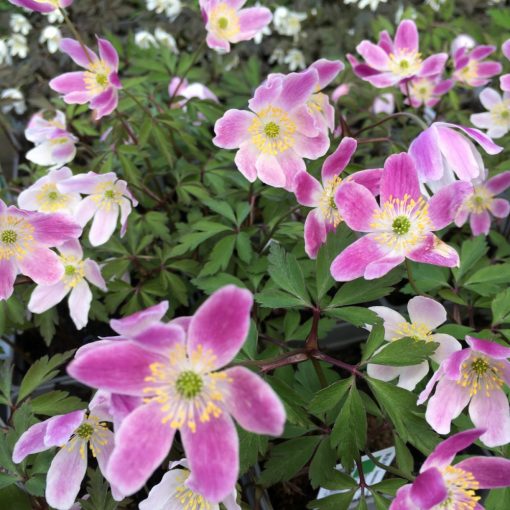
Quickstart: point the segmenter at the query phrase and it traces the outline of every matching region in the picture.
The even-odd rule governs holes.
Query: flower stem
[[[412,482],[415,478],[414,476],[405,474],[404,472],[396,468],[383,464],[376,459],[370,452],[365,452],[366,454],[373,463],[377,466],[395,475],[408,480]]]
[[[94,63],[93,62],[92,56],[91,56],[87,47],[84,43],[78,31],[73,23],[69,17],[65,9],[59,8],[60,12],[64,18],[64,20],[69,29],[82,48],[90,64]]]
[[[429,127],[425,122],[416,115],[412,113],[408,112],[397,112],[390,115],[371,125],[365,127],[357,131],[353,136],[357,138],[359,134],[366,131],[374,128],[385,123],[390,120],[400,117],[406,117],[412,120],[420,127],[425,130]]]

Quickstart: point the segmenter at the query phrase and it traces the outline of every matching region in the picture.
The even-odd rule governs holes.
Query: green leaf
[[[317,488],[324,485],[322,484],[327,484],[336,471],[335,467],[337,463],[337,454],[334,448],[331,446],[329,437],[323,437],[323,438],[316,451],[309,468],[309,476],[310,482],[313,488]]]
[[[493,317],[492,325],[498,325],[506,322],[510,322],[510,288],[508,288],[503,291],[497,294],[494,298],[492,302],[491,306]]]
[[[36,361],[28,370],[21,382],[17,402],[19,403],[42,384],[54,378],[58,373],[57,368],[68,360],[73,355],[74,349],[61,354],[58,354],[50,358],[45,356]]]
[[[221,201],[210,199],[204,201],[204,203],[208,208],[226,218],[231,221],[235,226],[237,223],[236,217],[234,211],[227,201]]]
[[[324,498],[312,501],[307,504],[307,508],[311,510],[347,510],[351,503],[355,493],[354,489],[348,492],[340,493],[331,495]]]
[[[115,510],[118,505],[112,498],[108,482],[106,482],[99,469],[93,470],[88,468],[87,473],[89,478],[89,482],[87,486],[87,493],[90,497],[87,499],[81,499],[80,502],[82,510]]]
[[[435,351],[440,344],[434,342],[420,341],[409,338],[403,338],[401,339],[392,341],[386,344],[384,348],[372,356],[369,362],[373,364],[395,366],[407,366],[416,365],[428,359]]]
[[[485,267],[477,271],[466,280],[465,285],[470,286],[481,283],[486,284],[507,284],[510,279],[510,263],[506,263],[502,264],[497,264]]]
[[[380,492],[394,496],[397,490],[404,485],[409,481],[401,478],[389,478],[373,485],[370,486],[370,490],[376,490]]]
[[[236,235],[228,235],[216,243],[209,256],[208,261],[198,276],[200,277],[212,275],[222,270],[224,271],[227,267],[232,256],[236,241]]]
[[[368,338],[366,343],[363,348],[362,362],[366,361],[378,349],[384,342],[385,330],[382,321],[380,321],[375,325],[373,326],[371,330]]]
[[[259,455],[263,455],[267,449],[268,441],[267,436],[251,433],[239,427],[237,428],[239,439],[239,444],[240,450],[239,454],[240,468],[240,475],[244,474],[249,468],[258,462]]]
[[[372,493],[376,507],[377,510],[385,510],[389,509],[391,501],[385,498],[376,492],[374,490]]]
[[[59,323],[56,306],[41,314],[34,315],[34,324],[38,327],[43,338],[47,346],[49,346],[54,335],[56,331],[55,325]]]
[[[504,488],[491,490],[488,496],[484,502],[484,508],[487,510],[508,510],[510,507],[510,487]]]
[[[345,395],[353,382],[353,378],[347,378],[349,379],[340,380],[321,390],[315,394],[308,407],[309,412],[313,414],[318,415],[327,411],[328,411],[337,405]]]
[[[246,232],[238,232],[236,239],[236,250],[240,259],[245,263],[249,263],[251,261],[253,254],[250,238]]]
[[[488,247],[484,237],[483,236],[479,236],[467,240],[462,243],[460,254],[460,267],[452,269],[454,277],[457,282],[462,280],[463,276],[467,274],[478,261],[482,257],[487,253]]]
[[[397,465],[402,472],[406,475],[411,476],[414,468],[414,459],[411,453],[404,443],[397,434],[393,434],[396,453],[396,459]]]
[[[0,489],[4,489],[3,488],[15,483],[21,479],[17,476],[18,475],[6,473],[0,472]]]
[[[42,394],[32,399],[30,403],[34,414],[37,414],[47,416],[53,416],[61,414],[65,414],[73,411],[86,408],[88,405],[77,397],[69,396],[69,392],[57,390]]]
[[[380,321],[380,319],[375,312],[363,307],[355,307],[347,307],[325,310],[325,314],[331,317],[344,320],[358,327],[364,327],[368,324],[373,325]]]
[[[9,405],[11,401],[11,391],[13,370],[13,366],[7,361],[0,362],[0,398],[5,405]]]
[[[273,289],[265,289],[261,292],[257,293],[255,297],[256,301],[262,306],[268,308],[286,308],[303,307],[304,303],[301,299],[283,291],[272,288]]]
[[[10,485],[0,490],[0,508],[7,510],[32,510],[32,506],[28,494],[16,486],[14,485]]]

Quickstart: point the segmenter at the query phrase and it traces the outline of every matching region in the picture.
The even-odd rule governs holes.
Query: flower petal
[[[97,37],[97,41],[98,45],[99,53],[101,60],[105,61],[108,66],[116,70],[118,66],[119,61],[117,52],[113,46],[108,40]]]
[[[448,60],[448,53],[440,53],[431,56],[427,58],[423,61],[421,69],[418,74],[422,77],[427,77],[429,76],[434,77],[438,75],[442,74],[447,60]]]
[[[396,32],[394,41],[394,45],[397,50],[405,51],[410,52],[414,52],[419,50],[419,37],[417,27],[413,20],[405,19],[399,25]]]
[[[409,391],[413,391],[418,383],[428,374],[429,368],[429,364],[426,360],[417,365],[401,367],[399,381],[397,386],[408,390]]]
[[[437,468],[433,467],[423,471],[414,481],[410,493],[410,497],[420,510],[429,510],[444,501],[448,496],[448,490],[441,472]]]
[[[471,457],[460,462],[454,466],[472,474],[478,483],[480,489],[488,489],[504,487],[508,487],[510,478],[510,460],[508,459],[493,457]]]
[[[480,438],[483,443],[489,447],[501,446],[510,442],[510,408],[507,396],[501,389],[493,389],[488,396],[483,386],[473,397],[469,406],[469,415],[474,425],[478,428],[487,430]]]
[[[364,278],[368,280],[379,278],[385,275],[394,268],[403,262],[404,262],[405,258],[403,255],[395,254],[388,254],[379,259],[369,263],[365,269]]]
[[[510,358],[510,348],[500,344],[488,340],[480,339],[470,336],[466,336],[466,340],[468,344],[472,349],[483,353],[490,357],[497,359],[503,359]]]
[[[186,470],[180,469],[172,469],[166,473],[158,484],[153,486],[150,491],[147,498],[139,503],[139,510],[174,510],[176,504],[180,504],[178,491],[176,490],[183,485],[183,478],[188,476]]]
[[[79,330],[86,326],[88,322],[88,316],[92,299],[92,293],[89,286],[85,280],[82,280],[73,288],[69,296],[68,305],[69,305],[70,315],[77,329]]]
[[[447,186],[438,191],[428,202],[429,208],[429,215],[435,230],[440,230],[448,225],[452,223],[460,207],[466,198],[473,193],[473,187],[470,183],[457,181]]]
[[[321,183],[307,172],[301,172],[295,177],[294,182],[295,192],[296,198],[299,204],[310,207],[318,207],[323,190]]]
[[[402,328],[402,323],[407,323],[406,319],[402,315],[396,311],[390,308],[381,306],[373,306],[368,308],[376,313],[379,317],[383,319],[383,324],[385,332],[384,338],[388,341],[394,340],[402,337],[402,334],[397,332]]]
[[[12,260],[6,259],[2,259],[0,262],[0,300],[4,300],[9,298],[12,294],[14,289],[14,284],[17,274],[17,269],[15,264]]]
[[[146,328],[162,319],[168,310],[169,305],[168,301],[162,301],[161,303],[152,306],[130,315],[121,319],[112,319],[110,322],[110,327],[117,333],[122,336],[132,338],[143,332]]]
[[[341,216],[352,231],[371,232],[373,229],[372,225],[374,212],[379,211],[379,207],[372,193],[363,186],[352,181],[347,181],[339,186],[335,194],[335,203]]]
[[[102,290],[103,292],[107,292],[107,287],[104,279],[102,276],[101,271],[99,266],[94,260],[86,259],[84,263],[85,278],[91,283]]]
[[[83,421],[85,416],[85,411],[81,410],[78,410],[73,412],[56,416],[48,420],[48,425],[45,437],[45,443],[48,447],[55,446],[62,446],[69,441],[73,433]]]
[[[320,89],[322,89],[329,85],[344,68],[344,64],[339,60],[335,60],[333,61],[322,58],[313,63],[309,66],[317,70],[319,77],[319,83]]]
[[[357,146],[357,142],[355,139],[348,137],[344,137],[334,153],[329,156],[325,161],[322,168],[322,180],[325,182],[339,175],[345,168],[348,164],[356,150]]]
[[[97,56],[91,49],[87,47],[83,48],[79,41],[69,38],[63,38],[60,43],[60,50],[70,56],[75,63],[82,67],[87,68],[90,66],[91,60],[94,62],[98,60]]]
[[[185,330],[176,324],[168,324],[156,323],[149,326],[141,332],[131,339],[143,348],[164,355],[168,353],[177,346],[185,346]]]
[[[96,211],[89,234],[89,240],[92,246],[99,246],[107,242],[113,234],[116,228],[119,214],[119,207],[115,205],[110,208],[100,208]]]
[[[490,230],[491,220],[490,214],[486,211],[482,211],[481,213],[472,212],[470,218],[470,225],[473,236],[484,235],[488,235]]]
[[[239,12],[238,19],[240,32],[230,40],[234,42],[242,41],[251,39],[266,26],[271,22],[272,16],[271,11],[264,7],[252,7],[240,10]]]
[[[14,446],[12,457],[13,463],[20,463],[30,454],[41,452],[49,448],[44,442],[47,426],[49,420],[45,420],[30,427],[22,434]]]
[[[257,179],[257,173],[256,162],[260,152],[251,141],[246,141],[241,144],[236,154],[234,161],[238,169],[248,181],[253,182]]]
[[[407,307],[410,318],[412,323],[419,323],[424,324],[431,330],[435,329],[447,320],[447,316],[446,309],[438,302],[430,298],[421,296],[417,296],[409,300]]]
[[[232,360],[244,343],[248,333],[250,321],[250,313],[253,303],[253,297],[250,291],[231,285],[227,285],[216,291],[197,309],[191,321],[188,332],[188,342],[187,349],[190,356],[199,349],[203,349],[204,353],[210,350],[215,357],[214,364],[211,369],[222,367]]]
[[[439,343],[439,346],[434,353],[430,357],[439,364],[450,357],[453,353],[458,351],[462,349],[460,342],[450,335],[446,334],[439,333],[430,336],[431,341]]]
[[[66,215],[58,213],[49,214],[41,213],[33,213],[29,216],[28,221],[34,228],[33,237],[37,242],[47,246],[58,246],[69,240],[77,238],[81,235],[81,229],[75,221]]]
[[[391,156],[386,160],[381,180],[381,188],[380,192],[381,200],[381,204],[396,198],[403,200],[406,195],[417,201],[422,196],[419,184],[418,175],[412,159],[407,153],[399,153]]]
[[[408,258],[414,261],[447,267],[459,267],[459,257],[456,251],[433,234],[427,234],[423,243],[415,250],[407,254]]]
[[[505,171],[489,179],[488,180],[485,185],[488,191],[490,191],[493,195],[497,195],[501,193],[510,187],[510,171]]]
[[[506,218],[510,213],[510,204],[508,200],[504,199],[493,199],[489,207],[491,213],[497,218]]]
[[[252,112],[240,110],[232,109],[226,112],[215,124],[214,128],[215,136],[213,142],[216,146],[227,149],[233,149],[241,146],[243,142],[250,138],[249,127],[256,117]]]
[[[85,73],[81,71],[74,72],[65,73],[54,78],[50,80],[49,85],[51,89],[59,93],[64,94],[68,94],[74,92],[78,92],[87,93],[86,85],[84,80],[85,76]]]
[[[63,300],[69,291],[69,289],[61,280],[55,284],[47,286],[41,285],[36,286],[31,295],[29,302],[27,306],[28,310],[34,313],[40,314],[48,310]]]
[[[314,92],[319,80],[318,74],[315,69],[309,69],[299,73],[291,73],[285,76],[283,80],[281,92],[277,105],[287,111],[291,111],[294,108],[308,101],[310,95]]]
[[[36,247],[31,250],[24,258],[18,261],[18,265],[20,272],[32,278],[37,284],[44,285],[53,285],[61,279],[64,273],[64,268],[59,257],[54,252],[47,248]]]
[[[370,67],[379,71],[385,71],[389,69],[389,62],[390,62],[388,54],[382,49],[378,46],[368,41],[362,41],[356,48],[357,52],[363,57],[365,61]]]
[[[325,221],[318,209],[310,211],[305,221],[304,230],[305,251],[311,259],[315,259],[321,246],[325,243],[327,236],[327,230]]]
[[[422,132],[411,144],[409,150],[409,154],[415,163],[419,178],[423,181],[434,181],[439,180],[444,174],[443,159],[439,147],[437,128],[433,125]]]

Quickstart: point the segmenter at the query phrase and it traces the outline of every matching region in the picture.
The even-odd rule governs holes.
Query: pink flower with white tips
[[[8,0],[11,4],[33,11],[37,12],[46,13],[52,12],[61,8],[65,8],[72,4],[73,0]]]
[[[409,95],[406,99],[406,103],[410,105],[414,108],[417,108],[423,105],[431,108],[437,105],[443,95],[447,93],[454,85],[454,80],[444,80],[439,76],[435,76],[433,77],[418,77],[412,79],[404,85],[401,85],[401,91],[405,96],[409,91]]]
[[[299,172],[307,170],[303,158],[316,159],[322,156],[327,152],[330,142],[323,122],[317,122],[308,105],[309,101],[320,85],[319,75],[316,69],[311,68],[303,72],[273,76],[256,89],[254,96],[249,102],[250,111],[230,109],[215,124],[216,137],[212,140],[216,146],[227,149],[239,149],[234,160],[238,169],[250,182],[254,182],[257,177],[263,182],[271,186],[284,188],[290,191],[294,190],[294,178]]]
[[[89,234],[89,240],[93,247],[106,243],[116,229],[120,212],[121,238],[127,229],[127,219],[133,207],[137,206],[137,202],[128,189],[126,181],[118,179],[115,173],[97,174],[93,171],[86,174],[80,174],[59,183],[56,188],[62,193],[79,193],[88,195],[76,208],[75,215],[81,226],[85,226],[94,217]]]
[[[455,217],[455,224],[460,227],[469,219],[471,230],[474,236],[489,234],[491,222],[491,215],[497,218],[506,218],[510,213],[510,204],[508,200],[496,197],[510,187],[510,171],[506,171],[491,178],[485,181],[473,181],[474,189],[464,200]]]
[[[206,40],[208,46],[217,51],[225,53],[230,51],[230,44],[252,39],[266,27],[272,21],[272,15],[269,9],[262,7],[254,7],[241,9],[247,0],[200,0],[202,14],[206,24],[206,29],[208,33]]]
[[[62,245],[66,241],[77,238],[81,235],[81,228],[67,216],[60,214],[47,214],[22,210],[12,206],[7,207],[4,202],[0,200],[0,300],[8,299],[12,295],[17,274],[20,273],[28,276],[38,284],[51,285],[59,281],[65,271],[59,258],[50,248]]]
[[[496,50],[496,46],[481,45],[469,50],[465,47],[458,48],[453,57],[455,70],[453,74],[453,79],[468,86],[477,87],[485,85],[489,82],[492,77],[500,73],[502,69],[502,65],[498,62],[494,61],[485,61],[486,58]]]
[[[445,52],[433,55],[423,61],[419,49],[419,36],[415,23],[411,20],[403,20],[397,28],[394,41],[385,30],[381,34],[377,45],[365,40],[360,43],[356,49],[366,63],[361,63],[351,55],[347,55],[355,74],[359,77],[378,88],[384,88],[404,82],[415,77],[426,77],[440,75],[443,71],[448,56]]]
[[[54,166],[58,168],[67,163],[73,160],[76,154],[76,149],[75,145],[78,139],[66,130],[66,122],[64,113],[58,110],[54,112],[50,111],[42,111],[32,116],[25,132],[25,137],[37,146],[26,153],[26,159],[42,166]]]
[[[418,341],[436,342],[440,345],[431,356],[432,360],[439,364],[453,353],[461,349],[461,345],[455,338],[450,335],[432,332],[447,320],[447,314],[445,308],[435,300],[426,297],[418,296],[409,300],[407,307],[410,323],[400,314],[391,308],[380,306],[376,306],[368,308],[382,318],[385,332],[385,340],[391,342],[406,337],[410,337]],[[367,374],[371,377],[388,382],[398,377],[398,386],[412,391],[415,387],[427,374],[429,370],[429,364],[427,360],[418,365],[396,367],[385,365],[367,364]],[[384,345],[380,350],[384,349]]]
[[[500,86],[502,90],[506,92],[510,92],[510,74],[505,74],[500,77]],[[503,43],[502,47],[502,51],[505,57],[509,60],[510,60],[510,39],[509,39]]]
[[[57,304],[69,295],[68,303],[71,318],[78,330],[83,328],[88,322],[88,316],[92,299],[92,293],[88,281],[106,293],[107,289],[99,267],[96,262],[88,258],[83,261],[83,252],[78,240],[65,242],[59,249],[61,262],[64,267],[64,274],[59,282],[52,285],[38,285],[33,291],[28,304],[28,311],[39,314],[45,312]]]
[[[90,411],[80,410],[62,415],[58,415],[36,424],[23,433],[15,445],[13,453],[13,461],[20,464],[28,455],[48,450],[54,447],[60,447],[52,461],[47,474],[45,498],[50,506],[58,510],[69,510],[77,498],[87,467],[88,447],[97,460],[100,470],[104,474],[114,446],[114,438],[112,433],[105,422],[111,421],[111,417],[105,413],[103,408],[95,407],[91,403],[89,407]],[[125,497],[112,485],[112,493],[115,499],[120,501]]]
[[[166,457],[179,430],[191,473],[185,485],[213,504],[224,500],[234,489],[239,474],[238,439],[233,417],[245,429],[258,434],[281,435],[285,420],[284,407],[271,387],[257,375],[243,367],[224,368],[240,350],[248,335],[253,297],[249,291],[229,285],[213,293],[198,309],[192,317],[180,318],[166,324],[159,322],[169,306],[165,302],[121,320],[111,321],[111,326],[122,338],[100,341],[87,345],[68,366],[68,373],[76,379],[90,386],[111,392],[143,398],[143,403],[125,418],[116,432],[116,445],[107,468],[107,479],[127,495],[137,492]]]
[[[471,445],[484,433],[483,429],[471,429],[453,435],[439,444],[424,462],[417,477],[412,484],[405,485],[398,490],[395,498],[390,506],[390,510],[485,510],[479,503],[481,498],[476,494],[477,490],[489,489],[506,487],[510,485],[510,460],[496,457],[481,456],[467,458],[455,464],[452,464],[457,454]]]
[[[99,57],[88,47],[83,48],[79,42],[65,37],[60,44],[60,49],[71,57],[75,63],[86,69],[86,71],[65,73],[51,80],[49,84],[52,89],[59,93],[63,94],[63,100],[69,104],[89,104],[97,120],[113,112],[118,105],[118,89],[122,88],[118,75],[118,66],[119,62],[118,55],[112,44],[105,39],[97,38],[99,53]]]
[[[470,119],[471,123],[477,127],[483,129],[487,129],[487,135],[491,138],[500,138],[510,131],[510,92],[504,92],[503,97],[495,90],[491,88],[485,88],[480,94],[480,102],[489,111],[485,113],[471,114]]]
[[[296,186],[295,193],[297,201],[302,205],[315,208],[307,215],[304,228],[305,250],[310,258],[315,259],[320,248],[326,241],[328,233],[335,230],[340,223],[342,219],[334,200],[335,194],[340,185],[351,180],[360,184],[371,190],[375,194],[377,194],[382,170],[378,169],[361,171],[349,176],[344,182],[339,176],[349,162],[357,147],[357,141],[351,138],[344,138],[334,153],[326,159],[322,168],[322,183],[306,172],[302,172],[296,176],[295,182]]]
[[[46,175],[42,177],[29,187],[21,192],[18,198],[18,204],[20,208],[31,211],[48,212],[60,212],[73,217],[76,209],[81,201],[81,197],[79,193],[63,193],[56,188],[59,183],[73,177],[72,171],[66,167],[56,170],[52,170]]]
[[[372,193],[363,186],[354,182],[347,182],[338,188],[335,195],[335,202],[341,215],[346,223],[352,230],[367,233],[348,247],[335,258],[331,266],[331,274],[336,281],[349,281],[363,276],[367,280],[381,277],[408,258],[413,261],[449,267],[459,266],[459,258],[457,252],[434,235],[432,231],[441,230],[452,222],[455,214],[463,199],[473,189],[469,183],[457,182],[442,189],[427,202],[421,194],[418,176],[411,158],[405,153],[390,156],[386,161],[380,184],[380,206],[376,201]]]
[[[427,400],[426,420],[434,430],[441,434],[449,434],[452,420],[459,416],[465,407],[469,405],[469,415],[475,426],[486,430],[479,439],[489,447],[504,445],[510,442],[510,409],[508,399],[503,386],[510,384],[510,348],[490,341],[467,336],[466,340],[470,347],[454,353],[441,364],[419,397],[418,404],[422,404]],[[435,386],[435,394],[430,396]]]
[[[170,97],[179,96],[185,98],[185,100],[178,103],[179,108],[185,105],[187,101],[193,98],[197,98],[203,100],[210,100],[214,102],[219,103],[217,96],[206,86],[200,83],[195,82],[190,84],[187,80],[179,77],[173,77],[169,84],[168,91]]]

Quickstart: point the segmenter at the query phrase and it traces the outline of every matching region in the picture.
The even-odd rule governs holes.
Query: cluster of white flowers
[[[21,115],[26,111],[26,106],[23,93],[19,89],[15,88],[9,88],[2,91],[0,95],[0,99],[1,109],[3,113],[7,113],[14,109],[16,114]]]
[[[353,3],[357,4],[357,5],[359,9],[363,9],[368,6],[373,11],[375,11],[378,7],[380,3],[385,3],[388,1],[386,0],[344,0],[344,4],[353,4]],[[438,1],[436,0],[431,0],[434,1]],[[445,1],[443,0],[438,0],[441,1]]]
[[[287,64],[290,71],[294,71],[305,68],[306,64],[304,54],[300,50],[295,48],[291,49],[286,52],[281,48],[276,48],[273,52],[269,58],[269,63],[283,64]]]
[[[12,62],[12,57],[16,57],[23,59],[27,57],[29,49],[26,35],[27,36],[32,28],[31,24],[26,17],[20,14],[11,14],[9,24],[11,30],[11,34],[9,38],[0,39],[0,66],[5,64],[10,65]]]
[[[143,49],[148,49],[152,47],[165,47],[170,49],[173,53],[177,54],[179,53],[176,42],[173,36],[159,27],[155,29],[153,36],[149,31],[143,30],[136,32],[134,39],[136,45]]]
[[[301,22],[307,18],[307,13],[292,11],[285,7],[281,6],[276,8],[273,15],[273,22],[276,32],[282,35],[294,37],[295,41],[301,31]]]
[[[49,25],[43,29],[40,36],[39,41],[42,44],[46,43],[49,52],[54,53],[58,51],[62,37],[62,33],[58,27],[51,25]]]
[[[182,9],[182,5],[180,0],[146,0],[147,9],[153,11],[160,14],[163,13],[172,21],[181,13]]]

